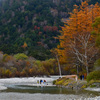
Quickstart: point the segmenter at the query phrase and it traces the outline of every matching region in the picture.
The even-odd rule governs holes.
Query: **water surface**
[[[44,86],[46,87],[40,86],[33,86],[33,83],[37,84],[36,83],[36,79],[32,78],[24,78],[22,79],[6,79],[0,80],[0,83],[4,84],[5,88],[6,87],[8,88],[5,90],[1,90],[0,93],[0,100],[95,100],[93,99],[97,96],[100,96],[100,94],[100,92],[89,91],[87,90],[75,90],[63,88],[58,87],[54,86]],[[52,83],[51,79],[48,79],[48,84],[52,84]],[[96,100],[100,100],[100,97],[99,98],[99,99],[94,99]],[[34,79],[34,83],[33,81]]]

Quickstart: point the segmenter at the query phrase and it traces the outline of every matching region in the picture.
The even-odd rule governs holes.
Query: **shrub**
[[[5,77],[10,77],[11,76],[11,72],[8,68],[5,72]]]
[[[63,77],[64,78],[60,78],[54,83],[57,85],[63,85],[64,83],[67,79]]]
[[[96,71],[94,71],[90,73],[87,77],[87,82],[89,82],[91,80],[100,80],[100,70]]]
[[[18,60],[21,60],[19,59],[24,60],[25,60],[29,57],[23,53],[19,53],[13,56]]]
[[[96,70],[100,70],[100,59],[96,60],[96,62],[94,64],[95,71]]]
[[[56,84],[57,85],[62,85],[64,81],[65,80],[59,80],[61,81],[57,81]]]
[[[56,82],[56,81],[55,79],[53,82],[53,86]]]

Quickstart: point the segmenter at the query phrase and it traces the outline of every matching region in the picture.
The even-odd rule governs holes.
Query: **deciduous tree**
[[[79,6],[75,5],[75,9],[73,11],[70,15],[70,17],[67,21],[67,23],[66,21],[63,28],[62,26],[61,36],[59,36],[60,43],[61,44],[57,46],[58,50],[57,50],[60,55],[63,55],[59,57],[61,61],[66,61],[66,63],[71,56],[72,59],[76,59],[73,61],[79,61],[84,65],[85,65],[87,72],[88,75],[88,69],[89,63],[95,55],[96,53],[97,55],[97,50],[94,46],[93,40],[94,40],[92,36],[91,35],[91,31],[93,30],[92,25],[92,24],[97,16],[100,16],[100,8],[98,4],[92,5],[89,6],[87,2],[85,1],[86,2],[81,2],[83,3]]]

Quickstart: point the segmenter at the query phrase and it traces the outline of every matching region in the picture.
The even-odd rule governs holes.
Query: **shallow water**
[[[33,86],[33,80],[32,82],[33,78],[23,78],[22,80],[21,78],[21,82],[19,79],[8,79],[0,80],[1,83],[4,84],[5,88],[6,87],[8,88],[5,90],[1,90],[0,93],[0,100],[100,100],[100,97],[97,99],[93,99],[97,96],[100,96],[100,93],[100,92],[97,92],[85,90],[74,90],[63,88],[61,88],[53,86],[48,86],[42,87],[44,86],[40,87],[42,86]],[[52,79],[48,79],[48,84],[52,84],[52,81],[49,81]],[[35,84],[37,82],[35,81],[34,81]]]
[[[98,92],[93,92],[85,90],[69,90],[65,88],[53,87],[39,87],[35,86],[19,85],[14,84],[12,85],[8,85],[8,89],[6,90],[1,91],[0,96],[0,100],[86,100],[84,99],[88,100],[85,98],[90,98],[95,97],[100,95],[100,93]],[[91,98],[90,100],[92,100]]]
[[[41,93],[46,94],[44,93],[53,94],[70,94],[79,95],[94,96],[99,96],[100,94],[100,92],[91,91],[85,90],[75,90],[63,88],[58,87],[54,86],[56,87],[52,86],[48,87],[42,87],[38,86],[40,87],[34,86],[20,85],[16,85],[12,84],[14,85],[10,85],[6,86],[8,87],[8,89],[1,91],[4,92],[13,92],[28,93]]]
[[[56,94],[47,94],[43,95],[45,94],[36,93],[32,94],[26,93],[13,93],[9,92],[11,93],[0,93],[0,100],[84,100],[84,99],[80,97],[82,99],[79,99],[79,96],[73,95],[66,95],[58,94],[60,95]]]

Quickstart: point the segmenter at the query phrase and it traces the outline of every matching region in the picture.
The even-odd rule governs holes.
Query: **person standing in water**
[[[37,84],[39,84],[39,80],[37,80]]]
[[[44,85],[46,85],[46,80],[44,80]]]

